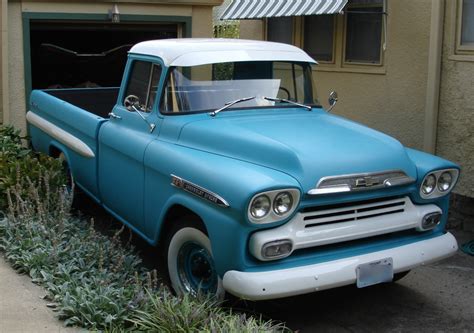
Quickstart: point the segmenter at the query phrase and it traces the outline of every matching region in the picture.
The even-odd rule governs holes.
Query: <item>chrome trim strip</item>
[[[186,180],[171,173],[171,185],[201,198],[222,207],[230,207],[227,201],[220,196],[204,188]]]
[[[67,132],[36,114],[29,110],[26,115],[27,121],[32,125],[40,129],[72,150],[84,157],[89,158],[94,158],[95,154],[89,146],[78,138]]]
[[[386,171],[369,173],[349,174],[334,176],[330,176],[322,177],[318,182],[315,188],[308,191],[307,194],[312,195],[317,195],[341,193],[355,191],[359,191],[379,189],[387,187],[398,186],[413,183],[417,180],[408,176],[407,176],[405,172],[401,170],[390,170]],[[336,182],[341,179],[341,184],[324,185],[325,183]]]
[[[328,194],[337,193],[350,192],[351,190],[352,189],[348,186],[338,186],[336,187],[331,187],[319,189],[312,189],[307,192],[310,195],[317,195]]]

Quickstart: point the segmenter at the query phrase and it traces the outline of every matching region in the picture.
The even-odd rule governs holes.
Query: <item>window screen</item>
[[[382,6],[358,6],[356,7],[349,7],[347,12],[346,25],[345,62],[367,63],[378,64],[381,59],[382,20]]]
[[[332,62],[333,60],[334,25],[334,15],[315,15],[313,16],[306,16],[304,19],[304,50],[310,55],[318,61],[325,61]]]
[[[293,43],[293,17],[279,17],[277,18],[268,18],[267,25],[267,40],[270,41],[279,42],[289,44]]]
[[[462,21],[461,40],[461,44],[465,45],[468,44],[474,44],[474,0],[463,0],[462,15]]]

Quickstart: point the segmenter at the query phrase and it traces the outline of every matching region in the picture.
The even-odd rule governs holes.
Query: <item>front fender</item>
[[[238,269],[243,267],[247,249],[247,243],[249,235],[254,230],[275,225],[256,226],[247,221],[247,207],[251,198],[258,192],[279,188],[300,188],[299,183],[292,177],[279,171],[230,158],[156,140],[149,145],[145,154],[145,205],[146,233],[157,242],[160,237],[163,222],[169,209],[175,205],[183,206],[200,216],[207,228],[211,242],[217,269],[221,275],[230,269]],[[222,207],[186,191],[171,184],[171,175],[175,175],[201,187],[220,196],[229,203],[229,207]]]
[[[243,225],[236,220],[225,208],[204,204],[199,198],[195,198],[188,196],[184,193],[175,193],[166,203],[160,216],[160,223],[155,224],[154,237],[156,242],[158,242],[165,218],[167,213],[173,206],[178,205],[182,206],[190,210],[201,218],[205,226],[211,241],[212,250],[218,274],[222,277],[225,272],[231,269],[242,269],[245,265],[245,258],[248,245],[247,245],[250,233],[254,230],[249,226]]]

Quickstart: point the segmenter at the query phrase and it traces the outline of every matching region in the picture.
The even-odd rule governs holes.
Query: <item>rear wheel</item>
[[[210,241],[206,233],[197,221],[195,217],[188,217],[177,222],[171,231],[167,243],[167,264],[168,272],[172,287],[177,294],[189,293],[195,296],[201,294],[213,295],[219,299],[223,299],[225,294],[221,279],[218,275],[216,270],[212,253]]]
[[[71,206],[75,206],[77,202],[78,192],[74,182],[74,178],[68,162],[64,153],[61,152],[58,157],[58,158],[61,162],[63,167],[63,171],[65,172],[66,178],[65,190],[69,197],[71,204]]]

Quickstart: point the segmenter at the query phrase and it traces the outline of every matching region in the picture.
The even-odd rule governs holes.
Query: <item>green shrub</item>
[[[72,198],[59,180],[65,180],[59,164],[52,159],[35,155],[21,144],[23,140],[8,128],[8,139],[4,138],[9,148],[2,151],[2,175],[4,196],[8,207],[6,218],[0,218],[0,250],[17,271],[29,275],[35,283],[44,287],[47,292],[46,298],[66,325],[74,325],[96,330],[107,330],[111,332],[133,331],[198,332],[242,332],[281,331],[285,327],[241,314],[235,314],[218,307],[214,300],[206,299],[196,299],[189,296],[175,297],[159,283],[156,271],[149,271],[143,266],[140,258],[129,242],[121,243],[120,236],[124,229],[114,230],[108,235],[96,231],[93,219],[90,223],[69,213]]]
[[[220,307],[218,303],[213,299],[202,297],[195,298],[189,295],[185,295],[179,298],[175,297],[166,290],[154,294],[148,293],[148,301],[142,310],[136,310],[130,321],[134,323],[134,328],[140,331],[153,332],[237,332],[277,332],[289,331],[282,325],[276,325],[270,321],[266,322],[260,319],[256,319],[245,314],[233,313]]]
[[[233,21],[227,21],[223,23],[218,25],[214,25],[214,37],[217,38],[239,38],[240,32],[240,23],[238,20],[237,22]]]
[[[30,187],[31,183],[45,182],[44,191],[39,192],[39,198],[45,203],[48,201],[50,192],[57,192],[58,188],[62,187],[65,182],[65,177],[63,170],[62,163],[56,159],[40,154],[33,153],[30,149],[25,146],[27,138],[21,136],[19,131],[10,126],[0,126],[0,188],[0,211],[5,211],[8,206],[7,198],[6,194],[8,189],[15,187],[22,197],[26,196],[26,192]]]

